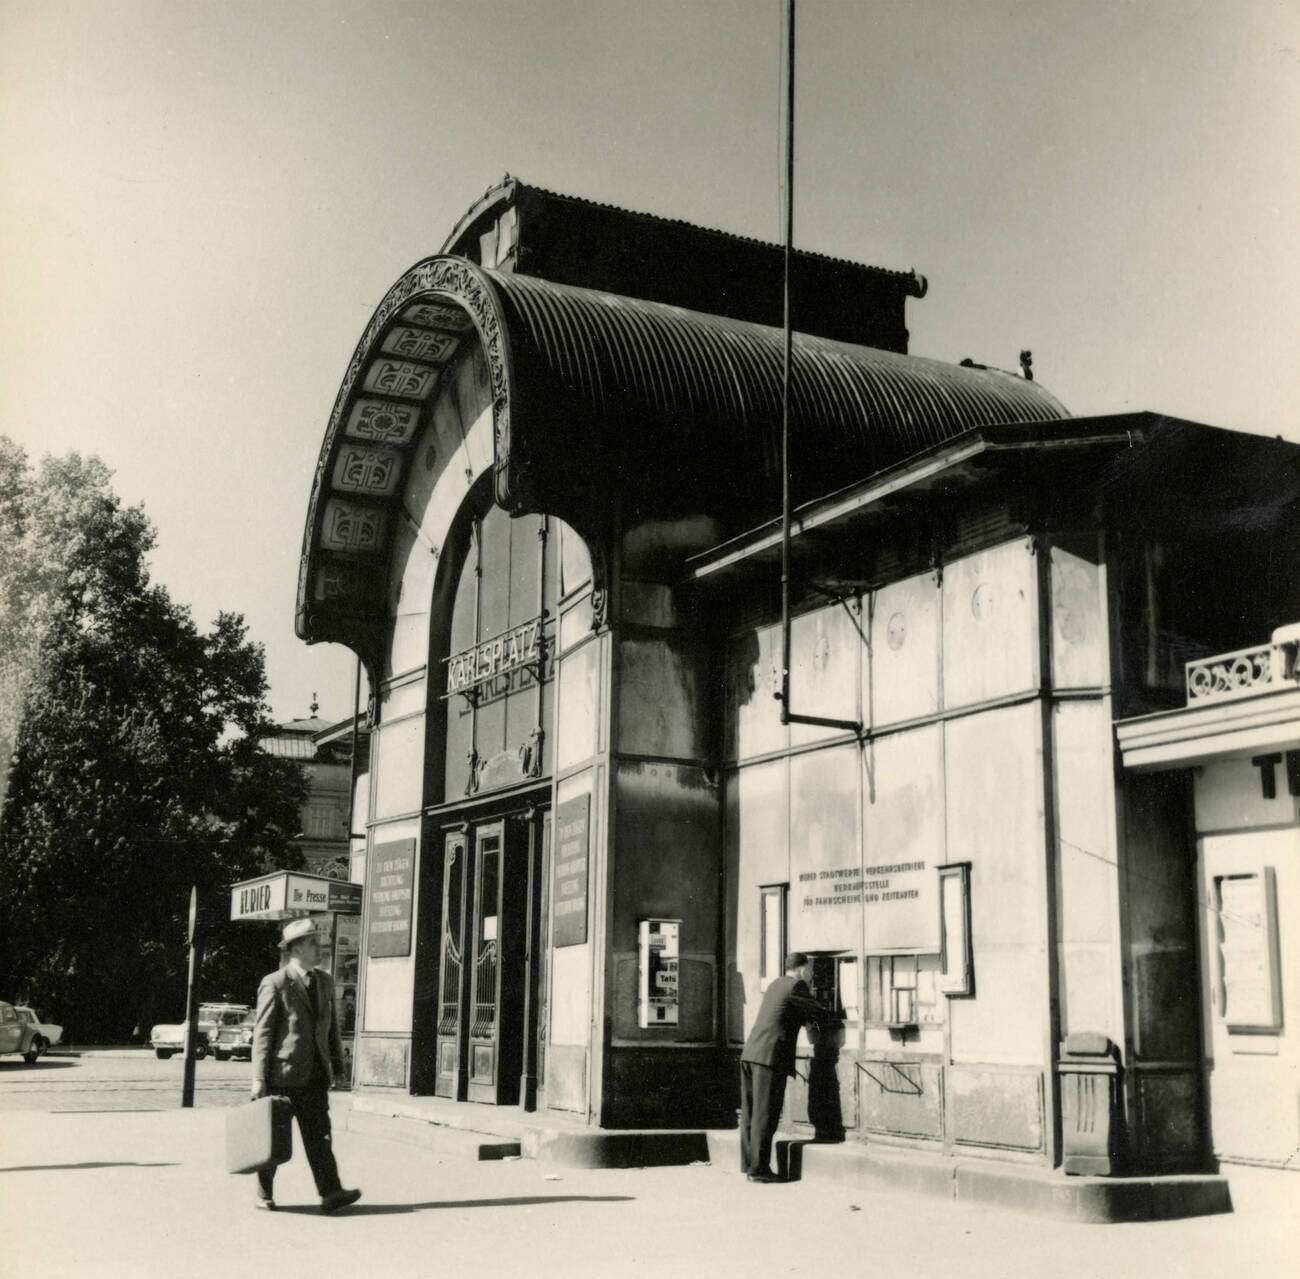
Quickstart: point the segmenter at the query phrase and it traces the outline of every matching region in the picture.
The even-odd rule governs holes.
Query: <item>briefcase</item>
[[[228,1111],[226,1130],[226,1166],[229,1173],[244,1174],[272,1168],[292,1158],[292,1105],[287,1097],[267,1096]]]

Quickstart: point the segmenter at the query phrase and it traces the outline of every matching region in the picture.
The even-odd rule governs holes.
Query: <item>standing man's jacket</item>
[[[253,1081],[265,1083],[270,1089],[301,1087],[313,1082],[330,1085],[342,1070],[342,1046],[334,1012],[334,988],[331,976],[320,969],[312,969],[312,991],[309,995],[287,966],[265,976],[259,986],[253,1036],[252,1055]]]
[[[741,1061],[767,1066],[779,1075],[786,1076],[795,1074],[795,1050],[800,1027],[806,1023],[821,1024],[829,1018],[827,1010],[812,998],[810,989],[805,981],[789,974],[773,979],[764,995],[755,1022],[742,1051]]]

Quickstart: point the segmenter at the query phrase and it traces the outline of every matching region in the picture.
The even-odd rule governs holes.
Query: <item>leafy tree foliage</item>
[[[7,755],[7,786],[0,803],[0,997],[27,998],[77,1040],[121,1040],[157,1021],[183,1017],[189,890],[197,884],[204,909],[204,997],[247,1000],[274,958],[271,938],[226,920],[229,884],[265,871],[302,865],[293,841],[306,788],[300,766],[268,754],[257,744],[269,731],[263,654],[236,613],[221,613],[207,633],[149,577],[146,558],[155,536],[142,509],[123,507],[101,462],[74,454],[31,467],[18,447],[0,436],[0,747]]]

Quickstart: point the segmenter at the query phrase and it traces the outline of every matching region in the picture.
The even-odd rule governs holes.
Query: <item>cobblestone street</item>
[[[44,1056],[32,1067],[17,1059],[0,1059],[0,1111],[90,1112],[171,1110],[180,1108],[184,1061],[178,1056],[163,1062],[146,1049],[118,1049],[114,1050],[91,1050],[81,1056]],[[249,1065],[242,1062],[219,1062],[210,1057],[196,1063],[195,1107],[226,1107],[240,1103],[248,1097]]]

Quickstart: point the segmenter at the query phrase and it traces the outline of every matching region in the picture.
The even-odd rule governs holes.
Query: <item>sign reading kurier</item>
[[[368,954],[370,958],[406,956],[411,953],[412,929],[412,915],[416,853],[416,840],[410,838],[374,846],[369,857],[369,883],[367,895],[369,903]]]
[[[553,945],[558,948],[586,942],[588,909],[589,795],[582,795],[558,804],[555,815],[555,843],[552,904],[553,928]]]
[[[307,913],[329,912],[339,914],[357,914],[361,911],[362,889],[360,885],[305,873],[280,871],[232,885],[230,919],[235,920],[280,920]]]
[[[447,695],[462,692],[523,667],[538,664],[542,654],[542,630],[544,615],[539,616],[491,639],[484,641],[447,658]]]

